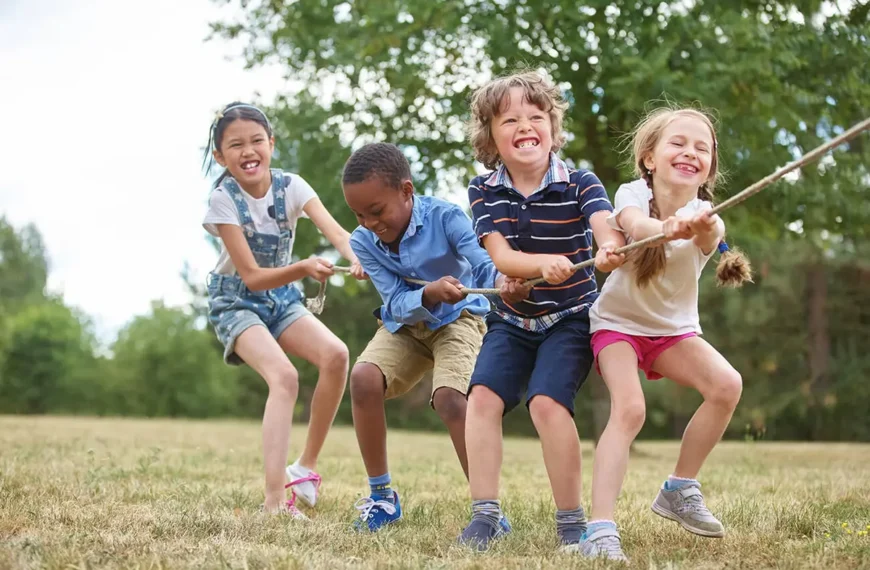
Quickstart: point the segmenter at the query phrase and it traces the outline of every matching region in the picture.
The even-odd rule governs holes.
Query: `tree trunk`
[[[808,360],[810,376],[812,399],[812,405],[815,410],[815,419],[813,423],[812,434],[813,439],[818,439],[822,429],[824,421],[825,399],[831,387],[831,381],[829,372],[830,350],[830,342],[827,303],[828,290],[827,273],[825,266],[819,263],[809,266],[807,274],[808,320]]]

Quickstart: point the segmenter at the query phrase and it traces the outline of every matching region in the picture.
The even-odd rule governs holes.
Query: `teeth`
[[[524,148],[533,147],[537,146],[538,143],[536,141],[528,140],[529,141],[524,141],[518,145],[518,148]]]

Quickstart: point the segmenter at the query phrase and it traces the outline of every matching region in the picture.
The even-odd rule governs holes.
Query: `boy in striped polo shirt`
[[[525,72],[492,81],[478,90],[472,99],[471,140],[477,159],[494,172],[473,178],[468,190],[476,234],[501,273],[515,277],[512,287],[523,287],[522,280],[543,276],[547,283],[535,287],[524,301],[509,304],[500,299],[487,318],[488,327],[469,387],[466,433],[473,518],[460,537],[461,542],[482,550],[505,531],[497,524],[502,515],[498,499],[499,477],[502,460],[501,417],[520,403],[524,391],[533,423],[539,435],[556,506],[556,530],[564,550],[576,551],[587,524],[581,504],[580,444],[573,419],[574,399],[592,365],[588,311],[598,295],[593,268],[572,272],[571,265],[592,258],[592,237],[599,244],[594,266],[607,273],[622,264],[624,258],[611,252],[625,243],[621,234],[608,226],[605,220],[613,208],[601,183],[591,171],[571,169],[556,154],[564,140],[561,125],[566,105],[557,88],[536,72]]]

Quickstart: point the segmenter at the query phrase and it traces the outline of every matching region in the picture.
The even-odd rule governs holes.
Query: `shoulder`
[[[651,190],[644,179],[638,179],[631,182],[620,185],[616,193],[616,198],[647,203],[653,196]]]
[[[350,238],[350,242],[351,246],[355,251],[359,248],[364,248],[373,243],[373,238],[374,234],[372,232],[361,226],[357,226],[351,233]]]

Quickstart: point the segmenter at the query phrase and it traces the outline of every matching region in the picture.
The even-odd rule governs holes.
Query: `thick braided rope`
[[[870,118],[867,118],[836,137],[805,154],[800,158],[784,166],[730,198],[712,208],[711,213],[716,214],[741,203],[775,182],[790,172],[818,159],[827,152],[850,140],[866,130],[870,129]],[[636,241],[615,250],[616,254],[627,253],[636,249],[651,247],[667,239],[663,233]],[[322,311],[326,284],[322,283],[317,298],[308,300],[308,308],[317,314]],[[500,291],[498,288],[461,288],[465,294],[498,295]],[[593,258],[571,266],[573,271],[595,265]],[[420,285],[426,285],[430,282],[415,279],[405,278],[407,282]],[[545,282],[544,278],[537,278],[526,282],[532,286]],[[349,273],[349,267],[335,266],[332,268],[337,272]]]

